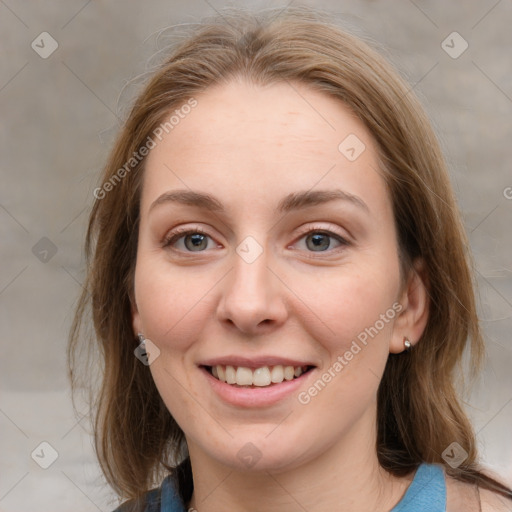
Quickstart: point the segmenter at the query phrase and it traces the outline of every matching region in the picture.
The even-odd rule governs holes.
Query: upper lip
[[[298,367],[309,366],[316,366],[312,362],[299,360],[280,356],[264,355],[255,357],[233,356],[218,357],[205,360],[199,363],[199,366],[218,366],[216,365],[254,368],[258,368],[266,366],[277,366],[277,365]]]

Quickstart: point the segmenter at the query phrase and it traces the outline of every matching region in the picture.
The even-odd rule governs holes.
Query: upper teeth
[[[217,365],[212,367],[212,374],[221,381],[230,384],[236,384],[242,386],[268,386],[272,383],[280,383],[284,380],[291,380],[295,377],[299,377],[303,372],[303,367],[298,367],[278,365],[271,367],[266,366],[254,369],[246,367],[240,367]]]

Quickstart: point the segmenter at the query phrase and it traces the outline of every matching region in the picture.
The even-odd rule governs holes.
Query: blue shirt
[[[391,512],[446,512],[446,487],[443,469],[440,465],[423,463],[418,468],[412,481],[404,495]],[[169,475],[163,481],[160,487],[149,491],[145,496],[146,507],[144,512],[187,512],[178,490],[178,481],[174,475]],[[124,512],[127,508],[125,503],[112,512]]]

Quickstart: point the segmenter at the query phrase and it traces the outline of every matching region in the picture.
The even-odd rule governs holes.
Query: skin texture
[[[149,154],[143,184],[132,326],[157,345],[161,353],[149,368],[164,402],[186,435],[194,478],[194,494],[190,505],[202,512],[222,510],[323,510],[389,510],[401,498],[413,475],[399,480],[380,468],[375,451],[376,394],[389,352],[402,352],[404,335],[414,343],[419,339],[427,321],[428,302],[420,265],[401,282],[391,199],[377,165],[375,144],[365,126],[340,102],[302,84],[255,85],[241,80],[210,88],[196,97],[198,104]],[[305,391],[344,354],[363,329],[373,325],[397,302],[402,308],[307,405],[299,402],[295,393],[267,407],[238,407],[224,402],[214,391],[197,364],[211,357],[274,355],[309,361],[317,367],[307,375],[299,391]],[[348,201],[337,200],[282,214],[274,210],[281,199],[292,192],[339,189],[359,197],[368,206],[368,211]],[[149,208],[160,195],[178,189],[192,190],[213,195],[226,207],[224,213],[168,202]],[[199,252],[183,236],[165,248],[165,240],[176,228],[201,229],[209,236]],[[337,147],[350,134],[355,134],[367,147],[355,161],[349,161]],[[263,252],[249,264],[235,250],[248,235],[258,242]],[[259,459],[251,468],[236,454],[249,442],[256,447]],[[310,237],[320,230],[334,233],[321,241],[330,244],[324,251],[315,248]],[[336,234],[346,240],[346,244],[337,241]]]

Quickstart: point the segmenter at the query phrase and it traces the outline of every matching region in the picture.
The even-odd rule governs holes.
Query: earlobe
[[[140,317],[140,312],[139,314],[138,309],[135,303],[135,301],[131,301],[131,310],[132,326],[135,337],[137,337],[139,333],[144,332],[142,329],[142,325]]]
[[[390,344],[390,353],[399,353],[404,352],[407,348],[406,340],[410,342],[411,350],[421,337],[427,324],[429,311],[428,275],[423,260],[417,259],[414,263],[409,273],[405,288],[403,290],[400,302],[403,308],[395,322],[392,338]]]

